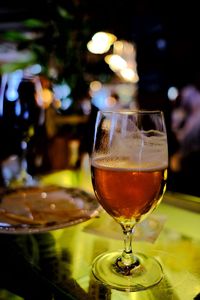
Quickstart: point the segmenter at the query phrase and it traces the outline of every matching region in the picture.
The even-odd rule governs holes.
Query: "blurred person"
[[[171,157],[170,160],[169,189],[193,195],[200,196],[200,192],[198,175],[200,168],[200,90],[197,85],[187,85],[181,89],[180,94],[180,101],[179,106],[175,108],[172,112],[172,122],[171,126],[177,140],[178,145],[177,150]]]

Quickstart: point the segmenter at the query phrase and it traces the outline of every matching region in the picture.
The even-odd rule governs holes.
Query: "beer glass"
[[[95,194],[99,202],[106,212],[116,220],[121,226],[124,237],[124,251],[119,251],[109,252],[99,255],[94,261],[92,267],[92,271],[95,277],[104,284],[112,288],[123,291],[133,291],[144,290],[159,283],[163,276],[162,267],[158,261],[154,258],[141,253],[134,253],[132,249],[132,236],[135,225],[143,220],[155,209],[160,202],[166,189],[167,172],[168,164],[168,149],[166,127],[162,111],[115,111],[107,112],[99,111],[96,120],[93,150],[91,157],[91,166],[92,182]]]

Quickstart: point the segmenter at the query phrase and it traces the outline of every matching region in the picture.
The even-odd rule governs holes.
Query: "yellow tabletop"
[[[17,286],[13,282],[6,286],[6,280],[1,286],[0,299],[22,299],[28,292],[30,282],[28,278],[30,269],[34,270],[31,274],[32,282],[31,293],[37,293],[36,289],[41,288],[42,300],[66,299],[75,300],[90,299],[121,300],[125,299],[144,300],[166,300],[170,299],[177,300],[186,300],[199,299],[200,295],[200,237],[199,198],[173,193],[168,191],[160,205],[146,221],[145,232],[141,234],[141,227],[137,229],[138,234],[133,244],[133,251],[143,252],[156,257],[162,265],[164,273],[164,277],[160,283],[154,287],[143,291],[130,293],[111,290],[97,282],[91,273],[92,262],[96,256],[104,251],[122,249],[123,244],[120,226],[116,223],[102,210],[98,218],[91,219],[85,222],[65,228],[38,234],[14,236],[14,245],[20,240],[22,252],[28,266],[23,267],[23,276],[20,272]],[[42,178],[43,184],[58,184],[64,186],[76,186],[92,193],[92,188],[89,168],[77,171],[65,170]],[[5,248],[4,255],[9,253],[9,257],[1,259],[13,262],[19,267],[19,259],[12,256],[12,249]],[[1,245],[8,247],[12,241],[8,240],[11,236],[0,235]],[[152,236],[147,229],[147,225],[151,226]],[[20,285],[20,276],[22,276],[24,284]],[[0,273],[2,279],[2,269]],[[15,269],[14,273],[18,274]]]

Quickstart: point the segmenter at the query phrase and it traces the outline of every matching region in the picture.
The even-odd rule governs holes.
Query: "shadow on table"
[[[14,294],[26,300],[69,300],[90,299],[87,293],[72,279],[69,267],[70,261],[70,257],[66,249],[58,256],[55,249],[55,242],[53,236],[49,233],[42,233],[44,234],[16,235],[0,235],[0,266],[0,287],[4,294],[6,289],[9,293]],[[0,298],[3,299],[11,299],[11,295],[6,298]],[[16,300],[20,298],[12,298]]]

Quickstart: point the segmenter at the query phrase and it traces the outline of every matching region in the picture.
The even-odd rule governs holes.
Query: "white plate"
[[[66,227],[83,222],[99,214],[99,205],[94,196],[78,188],[66,188],[54,186],[44,186],[42,187],[26,187],[14,189],[6,189],[0,192],[0,233],[37,233]]]

